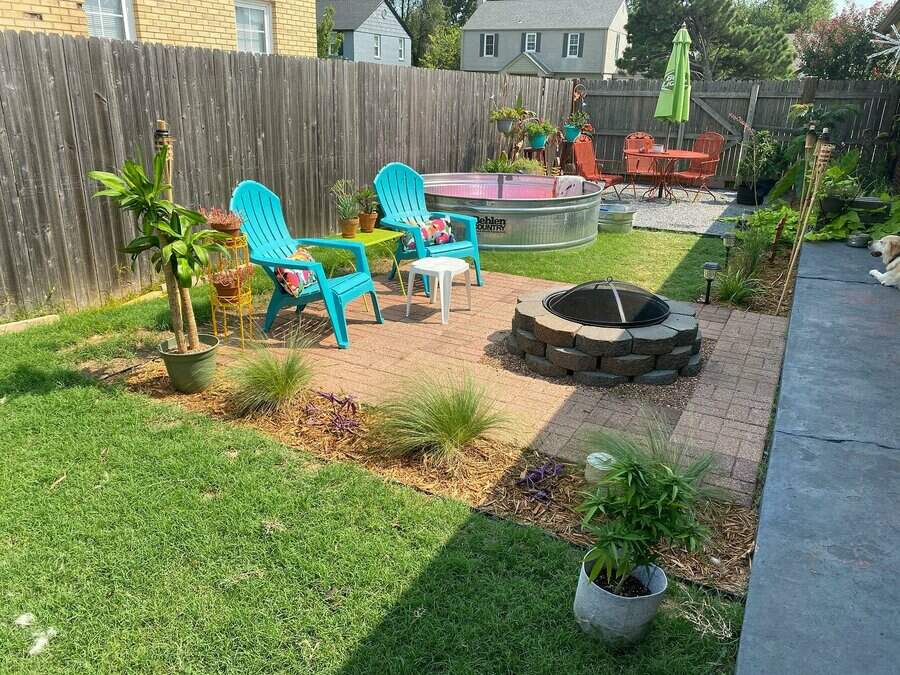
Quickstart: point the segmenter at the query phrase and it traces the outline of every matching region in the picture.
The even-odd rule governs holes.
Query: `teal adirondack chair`
[[[429,257],[472,258],[475,269],[477,286],[483,286],[476,230],[477,219],[471,216],[440,212],[429,212],[425,203],[424,182],[422,176],[405,164],[396,162],[383,166],[373,182],[385,216],[380,221],[380,226],[404,232],[412,236],[415,242],[415,250],[408,250],[398,241],[396,261]],[[445,244],[427,245],[422,238],[419,226],[409,221],[425,223],[431,215],[450,219],[452,223],[461,223],[464,227],[461,233],[458,227],[454,229],[455,242]],[[425,276],[423,280],[425,291],[429,294],[429,280]],[[396,263],[389,276],[392,280],[398,271]]]
[[[359,243],[315,238],[295,238],[291,236],[286,225],[279,196],[256,181],[243,181],[234,190],[229,208],[243,219],[241,229],[248,239],[251,262],[261,266],[273,281],[274,289],[267,311],[263,331],[268,333],[279,311],[285,306],[294,306],[299,314],[309,303],[323,300],[340,348],[348,348],[349,342],[345,310],[347,303],[369,292],[377,323],[384,323],[363,245]],[[322,263],[289,259],[299,246],[310,246],[336,248],[350,250],[355,258],[356,272],[328,279]],[[316,274],[316,282],[306,287],[297,298],[284,291],[275,276],[275,268],[311,270]]]

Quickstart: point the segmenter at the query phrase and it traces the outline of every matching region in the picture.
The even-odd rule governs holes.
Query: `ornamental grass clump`
[[[644,437],[607,432],[594,435],[591,450],[612,455],[611,467],[601,480],[596,490],[578,509],[584,514],[582,525],[595,536],[595,544],[585,558],[590,579],[619,595],[636,568],[657,563],[659,556],[656,548],[663,543],[697,552],[708,538],[710,532],[697,520],[696,509],[699,503],[711,494],[700,486],[710,467],[711,455],[689,460],[684,447],[670,439],[667,429],[661,421],[651,417],[647,423]]]
[[[746,305],[754,297],[761,292],[762,288],[760,280],[752,276],[740,266],[730,265],[727,270],[720,274],[716,280],[716,290],[718,299],[723,302],[727,302],[739,305]]]
[[[243,358],[233,373],[234,389],[232,395],[233,406],[238,414],[283,412],[296,402],[309,385],[312,375],[312,367],[303,349],[297,346],[291,346],[283,355],[264,348],[255,349]]]
[[[422,456],[426,462],[444,466],[455,464],[463,452],[478,441],[485,439],[505,425],[505,416],[495,410],[484,390],[470,376],[456,377],[446,376],[433,379],[426,379],[409,386],[406,392],[386,401],[379,407],[378,438],[375,449],[378,454],[394,457]]]

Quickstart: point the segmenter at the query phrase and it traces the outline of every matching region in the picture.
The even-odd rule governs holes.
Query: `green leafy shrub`
[[[525,124],[524,127],[525,134],[530,137],[538,135],[550,135],[555,134],[558,130],[552,123],[546,120],[540,119],[530,121]]]
[[[761,282],[749,273],[740,265],[729,265],[728,269],[718,275],[716,282],[717,297],[721,301],[740,305],[748,303],[761,289]]]
[[[515,160],[510,160],[505,152],[501,152],[500,156],[495,159],[489,159],[484,162],[479,170],[484,173],[514,173],[536,175],[540,175],[544,173],[544,167],[539,161],[525,158],[518,158]]]
[[[299,396],[307,388],[312,376],[312,368],[302,348],[295,345],[288,349],[286,353],[280,355],[271,350],[263,348],[255,349],[245,356],[234,371],[233,378],[235,387],[231,397],[235,410],[241,415],[256,412],[270,413],[283,411],[296,402]]]
[[[440,378],[423,380],[410,384],[406,392],[379,405],[380,420],[377,425],[378,442],[375,452],[394,457],[406,457],[420,455],[438,465],[449,465],[454,463],[462,452],[476,441],[487,437],[505,425],[505,416],[495,410],[484,390],[469,376],[458,378],[447,376]]]
[[[607,581],[618,591],[636,567],[656,563],[658,559],[657,547],[663,542],[697,552],[708,538],[708,530],[696,519],[696,506],[709,495],[700,485],[710,467],[712,459],[709,454],[690,461],[683,446],[670,440],[668,431],[659,419],[651,418],[646,425],[646,435],[642,437],[610,432],[597,434],[592,439],[590,451],[604,452],[612,456],[612,464],[595,491],[579,508],[583,515],[582,525],[595,536],[595,544],[585,558],[590,563],[589,577],[594,580],[602,573]]]

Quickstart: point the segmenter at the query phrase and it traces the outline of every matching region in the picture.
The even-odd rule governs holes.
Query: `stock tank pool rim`
[[[426,203],[430,210],[474,216],[478,221],[479,248],[487,250],[552,250],[590,243],[596,238],[603,185],[573,177],[555,177],[512,174],[449,173],[424,175]],[[556,195],[560,185],[578,193]],[[502,195],[504,191],[510,192],[511,196]]]

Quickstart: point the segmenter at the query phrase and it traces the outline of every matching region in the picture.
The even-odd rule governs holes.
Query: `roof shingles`
[[[490,0],[479,5],[462,30],[502,30],[596,28],[608,28],[625,0]]]

